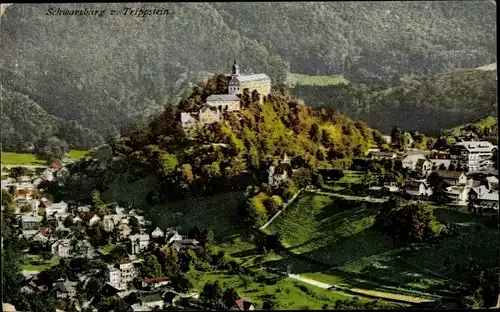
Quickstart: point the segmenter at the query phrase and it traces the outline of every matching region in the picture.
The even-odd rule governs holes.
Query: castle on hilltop
[[[193,113],[181,112],[181,124],[184,129],[191,129],[195,127],[199,124],[207,124],[222,121],[224,112],[239,111],[241,107],[240,95],[243,90],[247,89],[251,92],[255,90],[260,94],[260,101],[263,102],[263,97],[271,93],[271,78],[265,74],[259,74],[241,75],[239,71],[239,66],[235,59],[232,69],[231,75],[226,76],[229,80],[228,90],[228,94],[220,94],[207,97],[206,102],[198,112]]]

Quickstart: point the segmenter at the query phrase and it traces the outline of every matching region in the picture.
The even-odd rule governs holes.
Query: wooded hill
[[[175,108],[167,107],[163,113],[150,123],[140,123],[125,129],[120,138],[109,139],[110,153],[102,160],[84,159],[73,168],[78,177],[71,178],[65,190],[78,190],[78,196],[89,196],[94,188],[103,191],[118,177],[125,177],[127,183],[153,176],[159,183],[153,186],[148,199],[153,202],[245,189],[250,184],[260,184],[267,181],[267,169],[272,163],[276,163],[286,152],[292,159],[292,166],[302,167],[347,169],[351,166],[353,158],[363,155],[370,146],[386,146],[380,132],[368,128],[363,121],[355,121],[327,109],[313,111],[306,104],[287,95],[284,90],[274,89],[262,106],[255,94],[243,93],[242,98],[242,111],[225,113],[225,121],[201,127],[188,139],[180,124],[178,116],[180,112]],[[225,93],[228,82],[223,74],[214,77],[194,88],[192,94],[183,103],[190,102],[194,105],[200,105],[207,95]],[[98,165],[104,162],[104,168]]]
[[[140,18],[119,15],[111,17],[50,16],[45,14],[51,4],[14,4],[5,9],[0,27],[0,49],[2,53],[1,84],[4,89],[26,95],[50,115],[61,118],[64,122],[72,121],[98,134],[101,138],[118,132],[120,128],[160,112],[165,104],[177,104],[189,87],[206,76],[205,72],[228,72],[231,59],[236,58],[245,72],[266,72],[277,85],[284,81],[289,71],[301,74],[343,74],[351,82],[374,80],[411,73],[422,74],[446,72],[458,68],[472,68],[496,61],[496,22],[494,5],[489,2],[464,1],[458,2],[412,2],[377,3],[354,2],[310,3],[232,3],[228,4],[206,3],[169,3],[168,7],[174,15]],[[15,147],[16,133],[24,131],[13,120],[14,111],[1,120],[11,119],[8,133],[2,139],[5,146]],[[59,8],[115,9],[121,12],[123,4],[88,4],[59,4]],[[164,8],[166,4],[147,4],[148,8]],[[75,147],[86,147],[80,142],[67,142]],[[9,107],[16,107],[24,101],[14,101]],[[130,7],[144,6],[130,3]]]
[[[407,131],[420,131],[436,137],[440,129],[449,128],[470,122],[489,115],[496,115],[497,100],[496,95],[496,71],[471,70],[460,70],[450,73],[431,76],[409,76],[387,82],[367,85],[361,84],[348,84],[325,86],[312,86],[296,85],[292,91],[294,95],[305,100],[312,105],[320,107],[324,106],[333,108],[350,117],[363,119],[371,126],[387,133],[396,125]]]

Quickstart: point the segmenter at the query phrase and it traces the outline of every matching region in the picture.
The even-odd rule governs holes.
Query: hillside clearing
[[[348,84],[348,82],[342,75],[326,76],[313,76],[301,74],[292,73],[288,73],[285,83],[290,87],[293,87],[298,84],[301,85],[327,86],[332,85]]]
[[[4,165],[17,165],[21,166],[26,165],[44,165],[47,163],[43,160],[37,159],[35,155],[28,153],[20,153],[6,152],[2,152],[1,155],[1,164]]]

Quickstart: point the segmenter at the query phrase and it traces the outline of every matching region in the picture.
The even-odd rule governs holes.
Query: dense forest
[[[496,61],[495,8],[491,2],[408,2],[366,3],[349,2],[287,3],[233,3],[229,4],[207,3],[169,3],[168,7],[174,14],[166,16],[133,17],[120,15],[109,17],[50,16],[45,14],[50,4],[13,4],[5,10],[0,27],[0,48],[2,53],[1,84],[8,92],[25,95],[47,113],[40,117],[45,121],[51,115],[90,133],[97,133],[100,139],[118,132],[123,127],[161,112],[165,104],[176,105],[195,82],[209,77],[208,73],[228,72],[231,60],[236,57],[245,72],[266,72],[276,85],[285,81],[288,72],[308,74],[343,74],[351,82],[380,80],[413,73],[428,74],[445,72],[459,68],[471,68]],[[1,138],[5,147],[17,149],[15,134],[21,129],[14,121],[16,112],[28,109],[27,102],[15,100],[9,106],[27,105],[2,116],[2,120],[11,120],[8,133]],[[123,4],[60,4],[60,9],[123,9]],[[88,142],[70,140],[69,145],[85,147]],[[164,8],[166,4],[147,4],[153,8]],[[130,8],[143,6],[129,3]],[[30,118],[27,122],[39,123]]]
[[[367,85],[363,84],[343,84],[328,86],[314,86],[296,85],[292,91],[294,95],[317,107],[325,106],[334,108],[347,116],[364,120],[371,126],[387,133],[396,125],[407,131],[421,131],[433,136],[437,136],[439,129],[452,127],[469,122],[487,115],[496,115],[497,100],[496,95],[496,71],[487,71],[471,69],[430,76],[407,76],[386,82]]]

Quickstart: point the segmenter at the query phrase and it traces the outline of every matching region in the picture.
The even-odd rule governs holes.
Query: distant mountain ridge
[[[376,81],[412,74],[422,75],[446,72],[459,68],[472,68],[496,61],[496,17],[491,2],[464,1],[456,2],[408,2],[365,2],[257,3],[169,3],[167,7],[175,13],[171,16],[139,18],[123,16],[97,18],[68,16],[46,16],[45,12],[52,4],[14,4],[6,8],[0,25],[1,83],[3,88],[28,96],[49,114],[67,121],[73,121],[103,138],[116,133],[123,127],[160,112],[165,105],[176,105],[188,89],[198,81],[203,72],[226,72],[228,63],[234,58],[249,72],[266,72],[275,84],[284,83],[288,72],[312,75],[341,75],[353,83]],[[84,8],[121,10],[125,4],[72,4],[57,4],[60,9]],[[165,8],[166,4],[151,4],[127,3],[131,7]],[[15,140],[10,136],[4,136],[4,140]]]

